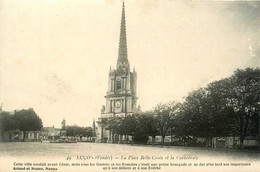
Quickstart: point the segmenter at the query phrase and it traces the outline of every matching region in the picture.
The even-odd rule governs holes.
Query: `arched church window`
[[[114,81],[115,80],[111,79],[111,83],[110,87],[111,87],[110,91],[114,91]]]
[[[122,84],[121,86],[121,80],[119,78],[116,82],[116,88],[117,90],[121,89]]]

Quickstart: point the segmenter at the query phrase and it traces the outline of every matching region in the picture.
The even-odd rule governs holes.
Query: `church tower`
[[[127,44],[126,33],[125,14],[125,10],[124,1],[123,3],[121,21],[120,37],[119,42],[119,47],[117,63],[116,69],[111,69],[110,67],[109,75],[108,88],[106,98],[106,108],[104,112],[104,114],[110,114],[109,116],[115,115],[116,116],[122,116],[122,117],[128,114],[132,114],[136,108],[136,99],[137,101],[136,92],[136,83],[137,75],[135,71],[131,72],[127,54]]]
[[[110,118],[115,117],[124,117],[133,114],[136,110],[137,94],[136,96],[137,90],[137,74],[135,70],[131,71],[130,66],[128,59],[127,48],[126,30],[125,11],[125,6],[123,1],[120,32],[119,45],[117,62],[116,69],[112,69],[110,68],[108,80],[108,89],[105,97],[106,99],[106,105],[102,107],[101,113],[101,117],[98,121],[98,139],[105,140],[109,139],[109,133],[105,131],[108,130],[106,125],[104,121]]]

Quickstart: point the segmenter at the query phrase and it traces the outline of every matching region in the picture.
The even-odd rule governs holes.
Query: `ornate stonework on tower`
[[[117,62],[116,69],[112,69],[110,68],[108,82],[108,89],[105,97],[106,99],[106,105],[102,107],[101,112],[101,118],[97,121],[98,125],[98,132],[97,136],[99,141],[104,142],[110,139],[110,134],[104,121],[110,118],[115,117],[124,117],[132,114],[136,111],[137,93],[136,89],[137,83],[137,74],[134,68],[132,72],[130,70],[130,65],[128,60],[127,47],[126,31],[125,12],[125,6],[123,1],[120,33],[119,46],[118,57]]]

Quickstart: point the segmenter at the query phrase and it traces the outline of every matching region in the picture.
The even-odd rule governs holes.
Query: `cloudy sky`
[[[17,109],[33,108],[43,121],[44,126],[52,126],[59,127],[63,117],[67,120],[68,125],[90,126],[93,120],[100,116],[101,105],[105,104],[105,96],[107,89],[109,66],[115,67],[117,59],[122,1],[116,0],[1,0],[0,5],[0,77],[0,101],[4,103],[3,110],[10,111]],[[206,86],[209,82],[230,76],[236,68],[255,67],[260,67],[260,2],[186,2],[166,0],[126,0],[126,18],[128,53],[131,68],[135,67],[138,76],[138,103],[144,110],[148,110],[161,102],[167,102],[173,100],[181,101],[191,91],[200,87]]]

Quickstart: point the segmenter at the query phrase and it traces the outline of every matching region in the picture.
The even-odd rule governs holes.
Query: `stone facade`
[[[42,140],[56,140],[60,138],[61,133],[61,129],[59,128],[54,128],[54,126],[52,127],[43,127],[41,130],[41,136]]]
[[[5,131],[3,134],[3,140],[1,141],[8,142],[24,141],[28,142],[33,141],[37,141],[54,140],[59,139],[61,135],[61,129],[52,127],[44,127],[40,130],[36,131],[26,131],[25,134],[25,138],[24,136],[24,132],[19,130],[17,130]]]
[[[108,80],[108,89],[105,97],[106,99],[106,105],[103,106],[101,110],[101,116],[98,120],[97,141],[100,142],[108,142],[115,139],[118,140],[124,140],[126,136],[120,136],[118,135],[112,136],[108,128],[107,121],[109,118],[118,117],[124,117],[128,115],[131,115],[137,110],[136,105],[138,97],[137,96],[137,74],[135,70],[130,71],[130,66],[127,55],[126,27],[125,22],[125,12],[124,1],[123,3],[121,21],[120,37],[119,42],[119,47],[117,63],[116,69],[112,69],[110,68]]]
[[[213,137],[212,140],[212,147],[215,148],[238,148],[240,144],[240,141],[238,136],[236,137],[232,137],[232,136],[230,137]],[[245,138],[244,143],[244,147],[251,147],[258,146],[258,141],[256,135],[255,137],[253,136],[249,136]]]
[[[4,132],[4,141],[7,142],[25,141],[27,142],[34,141],[41,141],[42,139],[42,135],[40,134],[42,134],[40,130],[38,131],[26,131],[25,134],[25,138],[24,136],[24,132],[19,130],[10,130],[12,131],[8,131]]]

